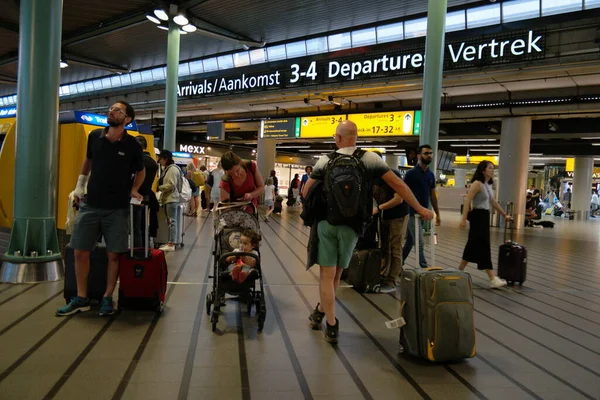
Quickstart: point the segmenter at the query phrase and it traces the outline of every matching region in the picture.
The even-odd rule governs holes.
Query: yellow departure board
[[[300,117],[300,138],[333,138],[337,125],[346,119],[346,114],[341,115],[318,116],[310,117]]]
[[[400,112],[388,112],[361,114],[349,114],[348,119],[356,124],[358,129],[358,137],[396,136],[413,135],[414,111],[402,111]]]

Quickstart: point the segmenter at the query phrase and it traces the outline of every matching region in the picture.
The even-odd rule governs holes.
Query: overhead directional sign
[[[327,116],[305,117],[300,117],[300,138],[324,138],[328,137],[332,138],[335,133],[336,126],[341,122],[347,119],[347,115],[331,115]]]
[[[283,118],[281,119],[272,119],[261,121],[261,127],[260,136],[263,138],[295,138],[300,137],[300,118]]]
[[[359,114],[349,114],[348,119],[356,124],[358,129],[358,136],[378,137],[379,136],[399,136],[412,135],[414,119],[414,111],[402,111],[398,112],[390,112]]]

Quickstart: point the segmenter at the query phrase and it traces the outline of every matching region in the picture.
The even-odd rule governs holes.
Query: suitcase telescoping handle
[[[413,239],[415,244],[416,262],[416,268],[420,268],[420,256],[419,247],[420,243],[419,238],[419,225],[421,222],[422,217],[418,214],[415,213],[415,231],[414,229],[415,234]],[[430,228],[430,255],[431,265],[435,265],[435,244],[437,244],[437,238],[435,228],[435,221],[432,219],[429,224]]]
[[[505,220],[504,237],[504,242],[506,243],[510,242],[514,242],[514,236],[513,221]],[[508,202],[507,205],[506,209],[506,213],[507,215],[512,217],[513,213],[514,206],[513,202]],[[508,235],[509,227],[509,223],[510,225],[510,239],[507,239]]]
[[[145,227],[144,232],[145,230],[144,257],[147,259],[149,256],[149,220],[148,205],[145,201],[143,204],[144,208]],[[135,205],[132,203],[130,203],[130,233],[129,237],[130,257],[134,259],[134,245],[133,241],[134,235],[134,207],[139,207],[142,205]]]

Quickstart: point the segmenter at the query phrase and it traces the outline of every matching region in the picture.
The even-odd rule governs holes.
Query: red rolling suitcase
[[[508,222],[505,222],[504,237],[504,243],[499,247],[498,264],[498,275],[501,279],[505,279],[510,284],[518,283],[522,285],[526,278],[527,260],[527,250],[524,246],[520,245],[514,241],[514,232],[511,225],[510,234],[510,239],[507,239]],[[512,216],[512,203],[509,203],[507,207],[507,213]]]
[[[133,249],[133,204],[130,208],[130,252],[121,255],[119,276],[120,280],[118,304],[120,308],[129,308],[153,310],[158,313],[162,312],[165,300],[167,279],[167,267],[164,252],[156,249],[149,250],[148,219],[148,206],[144,205],[146,218],[145,245],[144,249]]]

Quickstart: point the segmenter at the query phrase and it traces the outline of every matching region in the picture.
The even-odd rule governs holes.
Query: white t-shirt
[[[265,195],[264,199],[267,200],[274,200],[274,194],[275,186],[273,185],[266,185],[265,188]]]
[[[600,205],[600,199],[598,195],[597,194],[593,194],[591,200],[591,204],[593,204]]]

